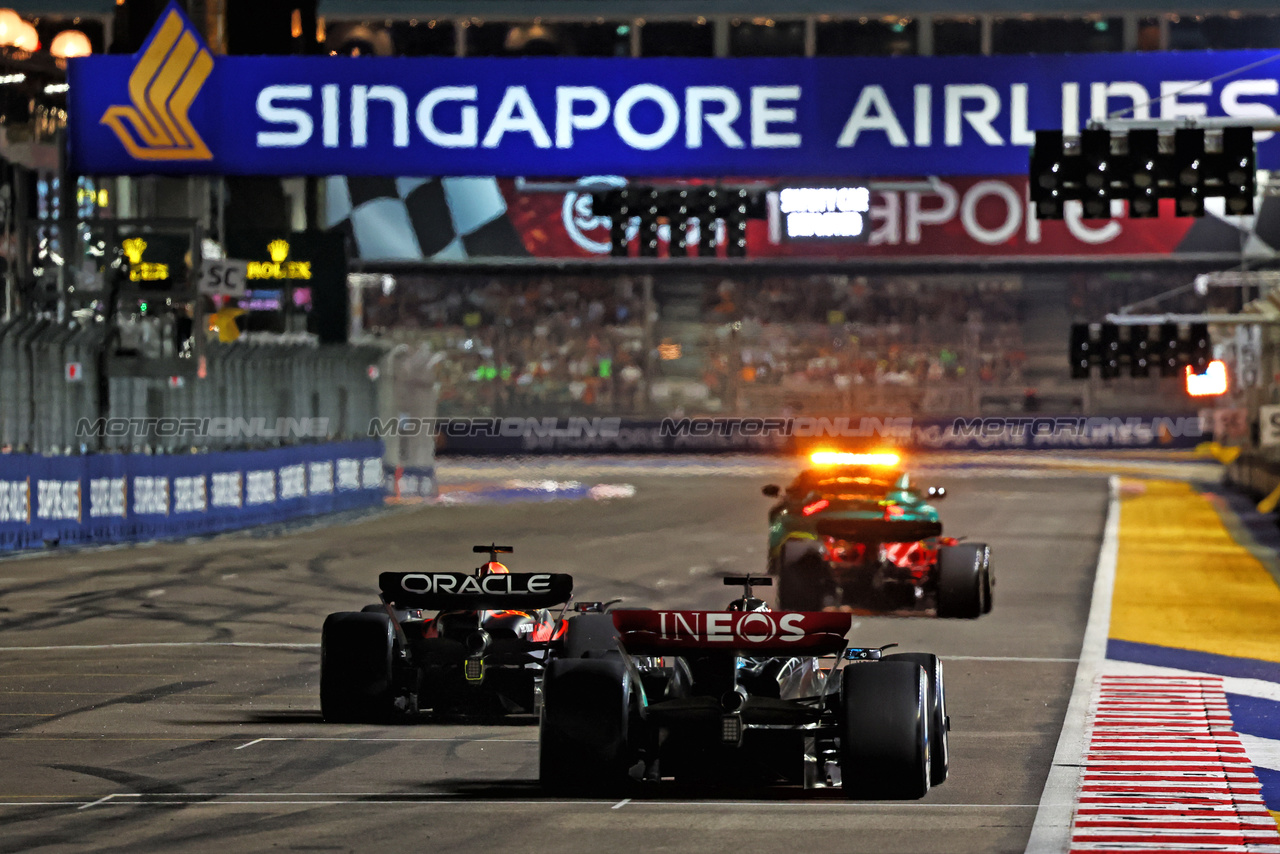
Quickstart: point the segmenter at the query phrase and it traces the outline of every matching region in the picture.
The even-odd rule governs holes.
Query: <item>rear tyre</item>
[[[906,661],[920,666],[926,674],[928,685],[926,704],[929,715],[930,754],[930,786],[938,786],[947,780],[949,768],[949,726],[946,704],[942,662],[936,655],[927,653],[901,653],[884,656],[881,661]]]
[[[329,615],[322,628],[320,690],[322,715],[325,721],[347,723],[379,723],[388,721],[392,717],[394,706],[392,666],[395,638],[390,619],[386,613],[341,612]]]
[[[995,584],[995,579],[993,570],[991,566],[990,551],[988,547],[983,574],[983,586],[984,596],[983,613],[988,613],[992,610],[993,602],[993,588]]]
[[[544,789],[558,793],[581,794],[615,790],[625,784],[632,757],[629,745],[629,726],[631,715],[631,692],[626,666],[619,659],[557,659],[550,662],[544,674],[539,739],[539,780]]]
[[[908,661],[880,661],[848,666],[843,670],[842,685],[841,745],[840,749],[842,785],[845,796],[852,799],[919,799],[928,793],[931,777],[929,715],[927,703],[928,681],[925,672],[918,664]]]
[[[986,609],[984,592],[988,583],[984,579],[989,563],[989,548],[984,544],[961,543],[953,546],[943,546],[939,548],[937,571],[937,605],[939,617],[972,619],[980,616]]]
[[[778,593],[778,609],[786,611],[821,611],[828,582],[828,572],[818,545],[812,541],[791,541],[783,544],[779,554]]]

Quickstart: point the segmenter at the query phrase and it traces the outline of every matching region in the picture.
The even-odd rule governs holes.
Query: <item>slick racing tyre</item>
[[[936,655],[925,653],[901,653],[884,656],[881,663],[892,661],[906,661],[919,665],[925,672],[928,682],[927,707],[929,712],[931,780],[931,786],[938,786],[947,780],[949,765],[949,723],[946,707],[942,662]]]
[[[379,723],[389,720],[394,710],[392,667],[395,638],[390,619],[386,613],[341,612],[329,615],[322,628],[320,690],[322,715],[325,721],[348,723]]]
[[[993,605],[993,588],[995,584],[994,572],[991,563],[990,550],[988,546],[983,573],[983,590],[984,596],[983,609],[983,613],[990,613]]]
[[[617,788],[625,783],[632,758],[629,746],[629,727],[632,703],[628,673],[621,659],[555,659],[549,663],[544,676],[539,738],[539,780],[545,790],[563,793],[596,793]]]
[[[937,609],[939,617],[954,618],[976,618],[987,611],[985,592],[989,586],[989,548],[984,544],[961,543],[953,546],[941,546],[938,553],[937,574]]]
[[[928,793],[931,778],[928,680],[924,670],[912,661],[879,661],[851,665],[843,669],[840,760],[843,792],[850,799],[919,799]]]
[[[810,540],[792,540],[782,544],[778,561],[778,606],[781,611],[820,611],[823,606],[824,593],[828,583],[828,571],[818,544]]]
[[[589,658],[599,658],[608,654],[618,652],[617,644],[618,633],[610,614],[583,614],[566,620],[566,628],[562,643],[562,657],[570,659]]]

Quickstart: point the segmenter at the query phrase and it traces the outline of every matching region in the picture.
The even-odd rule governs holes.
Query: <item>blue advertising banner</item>
[[[431,175],[552,176],[590,175],[673,176],[791,175],[800,176],[1006,175],[1025,172],[1034,130],[1063,128],[1072,133],[1090,118],[1128,110],[1136,117],[1228,116],[1272,119],[1280,108],[1280,88],[1271,51],[1246,51],[978,57],[702,59],[267,57],[214,57],[176,6],[171,5],[137,56],[98,55],[69,60],[69,139],[72,169],[87,174]],[[1259,133],[1258,167],[1280,168],[1280,141]]]
[[[353,441],[254,451],[165,456],[105,454],[100,455],[52,457],[30,454],[0,454],[0,550],[38,547],[46,543],[71,544],[124,542],[212,533],[331,512],[381,504],[384,496],[382,445],[379,441]]]

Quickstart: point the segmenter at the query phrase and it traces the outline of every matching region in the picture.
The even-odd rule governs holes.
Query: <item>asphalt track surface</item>
[[[495,540],[516,545],[513,570],[573,572],[579,598],[626,597],[635,606],[721,609],[732,595],[715,576],[763,568],[765,509],[758,476],[634,477],[635,497],[611,501],[403,508],[356,523],[270,536],[251,535],[0,561],[0,851],[366,851],[371,850],[608,852],[621,850],[691,852],[1021,852],[1026,844],[1066,710],[1081,644],[1107,504],[1105,477],[1062,474],[1036,477],[944,476],[932,479],[950,492],[943,510],[947,531],[991,543],[998,579],[993,613],[974,622],[858,617],[853,638],[868,645],[892,642],[944,656],[952,727],[952,778],[920,802],[848,802],[837,791],[641,788],[628,799],[548,799],[536,782],[537,730],[531,717],[494,724],[456,720],[405,726],[325,725],[318,712],[319,629],[325,614],[369,603],[379,570],[464,570],[474,565],[470,545]]]

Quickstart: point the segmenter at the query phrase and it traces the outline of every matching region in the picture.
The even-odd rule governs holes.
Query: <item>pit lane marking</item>
[[[613,805],[610,809],[616,810],[621,808],[625,806],[630,803],[632,799],[626,798]]]

